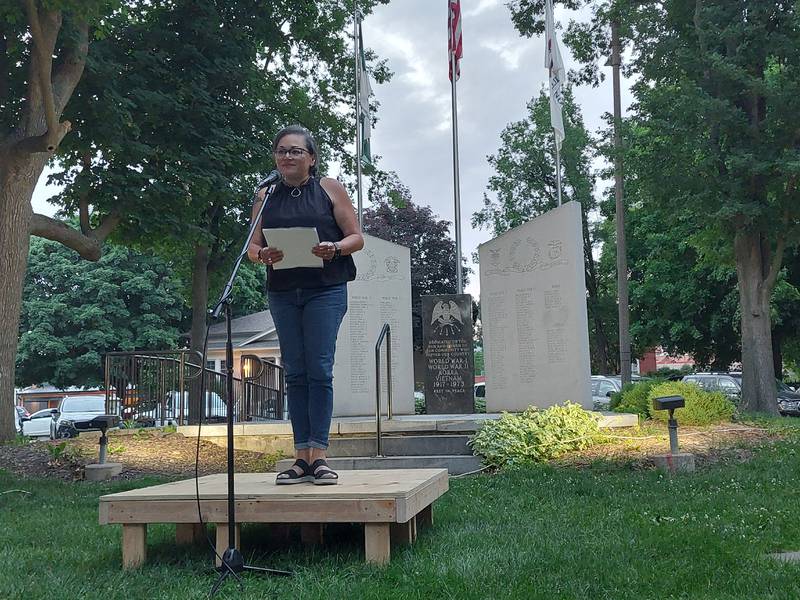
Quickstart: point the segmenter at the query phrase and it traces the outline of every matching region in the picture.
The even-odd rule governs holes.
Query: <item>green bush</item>
[[[704,425],[722,422],[731,420],[735,410],[734,404],[721,392],[707,392],[695,384],[676,382],[665,382],[653,387],[648,394],[648,405],[652,407],[652,400],[658,397],[674,395],[681,395],[685,401],[685,407],[675,410],[675,417],[681,425]],[[652,410],[652,418],[666,422],[668,418],[668,411],[664,410],[657,411]]]
[[[577,404],[568,402],[563,405],[556,405],[543,410],[532,407],[520,414],[504,413],[500,419],[486,422],[469,442],[475,454],[481,456],[485,464],[499,467],[519,465],[545,461],[559,456],[569,451],[586,448],[601,441],[602,437],[596,417]]]
[[[624,385],[621,392],[612,395],[610,405],[612,410],[616,412],[627,413],[635,413],[647,419],[650,415],[650,408],[651,404],[648,401],[648,394],[653,387],[661,383],[656,380],[646,380],[636,383],[630,383]]]

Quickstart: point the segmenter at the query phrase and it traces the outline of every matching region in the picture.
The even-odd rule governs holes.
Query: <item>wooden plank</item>
[[[301,541],[304,546],[308,546],[317,547],[323,545],[324,527],[322,523],[311,523],[309,524],[301,524],[300,531]]]
[[[429,479],[426,485],[404,499],[398,499],[397,506],[397,522],[406,522],[416,515],[424,508],[429,505],[435,500],[447,492],[449,488],[449,479],[445,470],[443,473]]]
[[[103,525],[111,523],[108,519],[108,510],[109,506],[108,503],[101,502],[99,506],[99,524]]]
[[[253,499],[287,499],[306,498],[329,499],[378,499],[406,497],[414,494],[429,484],[429,480],[447,476],[445,469],[400,469],[396,470],[372,470],[342,471],[338,485],[332,486],[280,486],[275,484],[274,473],[246,473],[236,475],[236,500]],[[123,500],[196,500],[195,479],[181,481],[102,496],[100,502]],[[225,500],[227,496],[227,480],[224,474],[201,477],[198,482],[201,500]]]
[[[365,523],[365,557],[367,562],[380,565],[388,564],[390,557],[390,523]]]
[[[418,530],[420,530],[427,527],[431,527],[433,524],[433,515],[432,504],[430,504],[424,508],[418,513],[416,518]]]
[[[416,524],[416,516],[405,523],[391,523],[391,543],[398,545],[409,545],[413,544],[417,537]]]
[[[143,565],[146,560],[146,550],[147,528],[147,524],[125,524],[122,528],[122,557],[123,569],[134,569]]]
[[[263,500],[236,501],[235,508],[237,521],[257,523],[348,522],[387,522],[396,520],[395,499],[371,500]],[[152,501],[112,501],[104,503],[105,523],[198,523],[197,504],[195,500],[170,500]],[[204,522],[227,522],[227,501],[201,501],[201,514]]]
[[[204,539],[205,539],[205,528],[204,524],[196,523],[176,523],[176,545],[192,545]]]
[[[228,547],[229,539],[229,529],[227,523],[216,523],[216,552],[218,556],[215,556],[215,566],[219,568],[222,564],[221,558]],[[235,533],[234,546],[241,550],[241,524],[237,523],[235,526]]]

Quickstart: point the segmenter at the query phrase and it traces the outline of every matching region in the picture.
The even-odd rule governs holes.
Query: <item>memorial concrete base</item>
[[[109,479],[121,473],[122,469],[122,463],[105,463],[103,464],[90,464],[85,466],[85,478],[89,481],[101,481]]]
[[[690,453],[679,452],[674,454],[653,455],[652,458],[657,468],[673,473],[678,472],[695,472],[695,464],[694,455]]]

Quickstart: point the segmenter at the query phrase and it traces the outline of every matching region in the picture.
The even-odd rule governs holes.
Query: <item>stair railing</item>
[[[391,333],[390,326],[387,322],[383,327],[378,338],[375,348],[376,380],[376,448],[377,450],[376,457],[382,457],[381,408],[381,347],[384,339],[386,339],[387,381],[387,388],[388,392],[387,401],[387,419],[391,421],[392,415],[392,377],[391,354]]]

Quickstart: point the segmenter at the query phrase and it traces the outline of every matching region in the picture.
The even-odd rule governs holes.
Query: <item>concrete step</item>
[[[331,457],[327,459],[328,464],[334,471],[361,470],[374,470],[424,468],[446,468],[451,475],[462,474],[478,470],[483,466],[478,456],[454,455],[440,455],[438,456],[388,456],[379,458],[366,456],[358,457],[343,457],[337,458]],[[286,459],[278,462],[276,470],[281,471],[290,468],[294,461],[293,459]]]
[[[447,455],[472,455],[472,450],[466,445],[471,436],[465,435],[388,435],[382,437],[382,455],[387,456],[424,456]],[[371,437],[331,437],[328,455],[332,457],[348,457],[371,456],[375,455],[377,446],[376,439]]]

